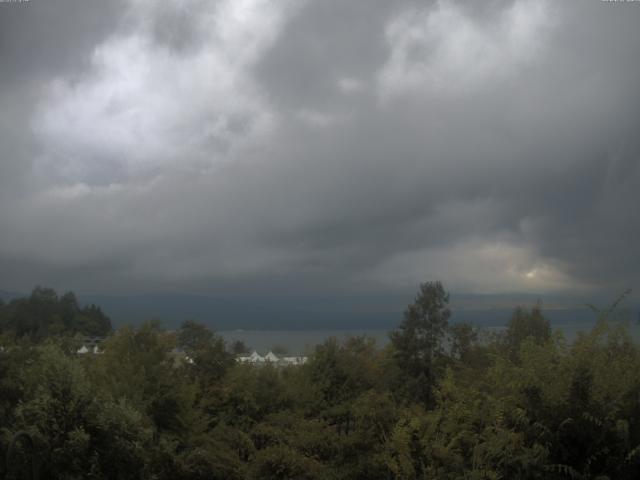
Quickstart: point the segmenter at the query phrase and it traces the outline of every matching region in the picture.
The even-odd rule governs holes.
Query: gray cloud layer
[[[0,4],[0,225],[0,287],[20,290],[41,282],[82,291],[163,290],[236,293],[259,288],[261,292],[369,292],[413,288],[421,280],[440,278],[455,292],[580,292],[638,286],[640,230],[636,209],[640,201],[639,5],[598,2],[496,1],[473,7],[461,2],[310,1],[273,3],[264,0],[79,2],[34,0],[23,4]]]

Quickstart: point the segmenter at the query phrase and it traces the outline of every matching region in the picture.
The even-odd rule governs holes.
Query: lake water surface
[[[219,332],[229,343],[240,339],[251,349],[263,354],[275,347],[279,347],[291,354],[307,354],[313,351],[314,347],[331,337],[335,337],[339,340],[343,340],[348,337],[366,335],[375,339],[378,346],[382,347],[389,342],[389,333],[395,326],[385,329],[373,329],[361,328],[357,329],[299,330],[228,330]],[[547,310],[543,313],[549,320],[553,329],[561,331],[568,342],[572,342],[577,337],[579,332],[587,332],[596,324],[596,317],[592,311],[585,309],[559,309],[557,310]],[[488,332],[496,332],[504,329],[511,314],[512,310],[503,310],[481,311],[462,311],[454,312],[451,322],[467,322],[477,326]],[[631,332],[636,341],[640,341],[640,314],[634,312],[624,317],[629,324]]]
[[[374,329],[360,329],[358,330],[286,330],[282,331],[274,330],[242,330],[224,331],[218,332],[229,342],[239,340],[243,341],[251,350],[256,350],[262,354],[275,347],[283,348],[290,354],[309,354],[317,344],[324,342],[327,338],[334,337],[341,340],[351,336],[359,336],[366,335],[375,339],[378,346],[385,346],[389,340],[388,334],[390,330]],[[569,342],[575,340],[579,333],[589,331],[596,321],[586,322],[559,324],[552,324],[553,330],[560,330]],[[635,321],[630,327],[631,333],[636,341],[640,341],[640,325]],[[480,328],[488,332],[495,332],[503,330],[505,326],[488,326]]]

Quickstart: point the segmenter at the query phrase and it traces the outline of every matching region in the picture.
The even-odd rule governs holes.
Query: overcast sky
[[[640,285],[640,2],[491,0],[486,2],[385,0],[34,0],[0,5],[0,289],[25,291],[37,284],[94,293],[171,291],[221,295],[270,296],[355,294],[415,290],[420,281],[440,279],[452,292],[588,295]]]

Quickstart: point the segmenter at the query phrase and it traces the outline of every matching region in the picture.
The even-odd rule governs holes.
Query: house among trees
[[[77,352],[79,354],[85,354],[90,353],[97,354],[102,353],[102,349],[100,348],[100,344],[104,341],[105,337],[97,336],[86,336],[80,340],[81,345]]]
[[[307,356],[287,356],[279,357],[270,351],[264,356],[259,355],[255,349],[252,354],[248,356],[240,356],[236,358],[239,363],[248,363],[256,365],[259,365],[268,363],[277,366],[286,366],[301,365],[307,362]]]

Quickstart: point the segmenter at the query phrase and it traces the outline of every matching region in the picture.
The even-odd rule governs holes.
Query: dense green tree
[[[329,338],[323,343],[317,346],[306,369],[309,373],[311,380],[319,389],[318,399],[324,401],[326,405],[334,405],[355,398],[359,394],[375,387],[378,382],[380,363],[381,357],[375,346],[375,340],[370,337],[350,337],[341,344],[336,338]]]
[[[511,355],[515,355],[519,349],[523,341],[528,338],[532,338],[536,343],[543,343],[549,340],[551,336],[551,329],[549,321],[544,317],[541,304],[539,302],[529,310],[520,306],[515,309],[508,323],[504,338],[505,346]]]
[[[194,352],[206,348],[216,340],[213,332],[204,325],[192,320],[185,320],[178,331],[177,344],[187,352]]]
[[[406,480],[567,479],[632,480],[640,477],[640,351],[626,324],[614,320],[613,309],[599,310],[595,327],[568,344],[560,332],[552,332],[539,306],[516,309],[503,335],[488,336],[469,325],[449,325],[448,297],[440,283],[423,284],[414,303],[408,307],[402,324],[391,335],[391,343],[380,350],[370,338],[329,339],[317,346],[305,365],[292,367],[236,362],[221,337],[197,322],[186,322],[176,333],[163,330],[157,321],[120,329],[104,343],[104,354],[78,355],[76,340],[88,325],[73,293],[59,296],[49,289],[37,289],[30,297],[0,305],[0,452],[4,452],[15,431],[27,431],[33,436],[43,479],[153,479],[157,480],[240,479]],[[30,458],[23,444],[16,445],[9,461],[21,465]],[[16,472],[5,472],[0,458],[0,475],[9,478]],[[95,320],[101,316],[95,309],[87,314]]]
[[[29,431],[35,436],[40,452],[38,458],[44,478],[85,478],[89,477],[133,479],[140,477],[146,461],[143,445],[151,440],[150,431],[143,421],[141,415],[123,401],[115,402],[100,393],[91,382],[80,364],[64,354],[53,345],[30,350],[32,360],[27,368],[23,371],[25,400],[15,407],[15,428]]]
[[[250,470],[248,478],[258,480],[285,480],[289,479],[304,480],[329,480],[333,477],[328,468],[312,458],[306,456],[287,446],[272,446],[264,449],[258,452]]]
[[[292,392],[286,387],[284,374],[277,367],[270,365],[261,366],[257,368],[250,365],[240,364],[231,369],[226,376],[223,384],[218,392],[218,396],[214,398],[207,404],[209,412],[216,417],[216,421],[221,422],[241,428],[248,429],[261,422],[268,416],[275,413],[291,409],[295,402]]]
[[[178,437],[183,436],[190,426],[199,421],[193,408],[198,390],[189,380],[176,361],[174,353],[176,342],[174,335],[161,329],[157,322],[148,322],[137,329],[129,327],[122,328],[104,343],[104,353],[96,357],[90,366],[95,379],[117,399],[125,399],[141,411],[148,415],[159,432],[169,433]]]
[[[478,338],[478,331],[471,324],[465,323],[457,323],[450,326],[450,351],[453,358],[468,365],[473,363],[473,361],[477,359],[473,354],[477,346]]]
[[[71,291],[59,296],[52,288],[36,287],[28,297],[14,299],[5,305],[0,307],[0,330],[6,334],[27,338],[33,341],[40,341],[52,335],[73,335],[77,333],[92,336],[106,336],[112,331],[111,320],[95,305],[80,307],[76,297]]]
[[[410,398],[429,404],[434,400],[433,393],[435,386],[439,364],[444,352],[443,343],[447,330],[450,313],[448,306],[449,296],[440,282],[428,282],[420,285],[419,291],[413,303],[409,305],[404,314],[404,318],[399,327],[390,334],[391,342],[394,348],[394,356],[404,376],[402,380],[403,388]]]
[[[187,364],[185,366],[205,387],[213,385],[220,381],[226,372],[235,362],[233,354],[227,350],[224,339],[202,324],[190,320],[184,322],[178,332],[177,346],[182,349],[186,355]]]

